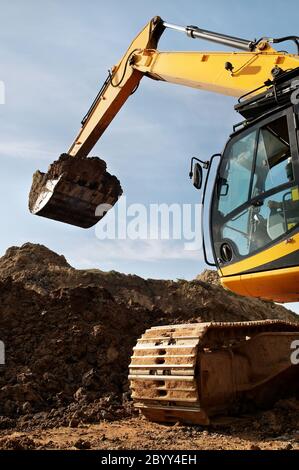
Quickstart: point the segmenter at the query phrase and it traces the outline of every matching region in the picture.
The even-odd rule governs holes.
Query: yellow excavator
[[[98,210],[99,205],[106,204],[108,209],[115,204],[122,192],[118,179],[107,172],[105,162],[95,157],[87,158],[88,154],[130,95],[135,92],[142,78],[146,77],[231,96],[238,98],[235,109],[244,119],[235,126],[221,154],[214,154],[207,162],[192,157],[190,175],[196,188],[202,190],[203,213],[209,215],[210,242],[213,261],[209,260],[204,239],[203,250],[207,265],[216,266],[223,286],[239,294],[281,302],[299,301],[299,103],[299,37],[293,36],[248,40],[204,30],[194,26],[182,27],[165,22],[159,17],[154,17],[134,40],[121,60],[111,71],[83,120],[81,129],[68,151],[52,164],[47,173],[36,171],[28,200],[31,213],[85,228],[94,226],[106,213]],[[268,405],[284,394],[299,391],[299,361],[294,359],[294,348],[299,345],[299,324],[269,320],[253,322],[184,324],[150,328],[138,341],[131,359],[129,378],[135,405],[150,419],[160,421],[180,421],[207,425],[213,416],[219,413],[237,412],[245,407]],[[206,40],[231,47],[235,52],[162,52],[157,50],[158,41],[166,28],[186,33],[190,38]],[[296,54],[274,49],[273,45],[293,40],[297,48]],[[215,172],[211,197],[206,203],[206,193]]]

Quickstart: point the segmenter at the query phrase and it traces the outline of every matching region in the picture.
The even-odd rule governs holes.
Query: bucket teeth
[[[62,154],[58,160],[53,162],[50,166],[47,173],[43,173],[38,171],[33,175],[33,179],[29,197],[29,209],[31,213],[41,216],[84,228],[89,228],[96,224],[118,200],[122,193],[122,189],[119,180],[114,176],[109,174],[106,170],[106,163],[98,157],[86,158],[73,157],[67,154]]]

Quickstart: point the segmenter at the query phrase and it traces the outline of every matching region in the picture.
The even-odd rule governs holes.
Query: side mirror
[[[199,163],[195,163],[193,171],[193,175],[192,182],[194,187],[199,190],[200,188],[201,190],[202,182],[202,168],[200,164]]]
[[[200,164],[196,162],[193,167],[189,175],[192,180],[193,185],[197,190],[201,189],[202,185],[202,181],[203,177],[202,173],[202,168]]]
[[[192,181],[194,187],[199,190],[202,186],[203,176],[203,169],[208,170],[209,173],[210,163],[209,161],[203,161],[199,159],[196,157],[192,157],[191,160],[191,164],[190,168],[189,177]],[[218,155],[219,154],[215,155],[212,157],[211,162],[214,157]],[[193,162],[196,160],[196,163]]]

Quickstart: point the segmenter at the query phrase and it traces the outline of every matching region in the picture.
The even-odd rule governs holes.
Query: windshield
[[[213,197],[213,239],[217,257],[221,258],[221,247],[224,243],[228,244],[232,252],[239,256],[245,256],[271,242],[299,223],[299,194],[298,187],[292,184],[294,176],[290,147],[290,139],[286,114],[278,118],[257,129],[241,134],[230,142],[225,150],[216,183],[216,190]]]

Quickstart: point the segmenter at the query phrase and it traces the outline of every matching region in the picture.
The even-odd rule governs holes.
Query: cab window
[[[218,182],[219,210],[224,215],[228,214],[238,207],[245,203],[248,199],[250,185],[253,165],[257,131],[254,131],[237,140],[230,145],[226,157],[226,163],[221,174]]]
[[[262,127],[259,132],[257,149],[252,190],[252,198],[279,186],[293,180],[293,172],[290,149],[290,145],[287,121],[286,115]]]

